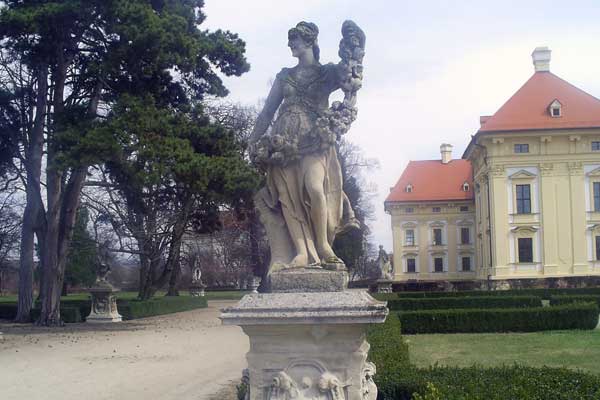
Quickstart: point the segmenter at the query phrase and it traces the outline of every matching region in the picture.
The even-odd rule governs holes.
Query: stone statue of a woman
[[[337,64],[324,64],[319,63],[318,28],[314,23],[300,22],[288,32],[288,44],[294,57],[299,58],[296,67],[282,69],[277,75],[262,111],[257,120],[251,140],[251,153],[253,160],[266,169],[266,186],[257,194],[256,203],[267,232],[271,249],[271,271],[291,267],[323,266],[332,269],[345,269],[343,263],[332,250],[333,239],[338,232],[358,225],[342,186],[342,175],[335,144],[349,128],[356,116],[356,94],[362,82],[362,59],[364,55],[365,35],[355,23],[347,20],[343,25],[339,54],[342,60]],[[329,95],[340,88],[345,93],[344,100],[329,107]]]

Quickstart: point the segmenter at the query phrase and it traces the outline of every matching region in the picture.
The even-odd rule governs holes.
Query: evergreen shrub
[[[556,296],[551,296],[550,301],[550,305],[554,306],[555,305],[570,304],[575,303],[596,302],[600,308],[600,295],[554,295]]]
[[[565,368],[531,367],[514,365],[489,368],[474,366],[464,368],[443,366],[434,366],[427,368],[420,368],[412,367],[405,370],[400,374],[395,375],[396,379],[389,379],[396,384],[378,396],[378,400],[408,400],[426,396],[432,392],[431,387],[435,387],[435,392],[439,399],[448,400],[595,400],[600,399],[600,377],[582,372],[570,370]]]
[[[402,326],[403,332],[407,334],[426,333],[455,333],[486,332],[524,332],[569,329],[594,329],[598,324],[598,305],[594,303],[576,303],[549,307],[498,309],[460,309],[438,310],[405,311],[398,313]]]
[[[118,312],[122,315],[124,320],[136,319],[141,318],[172,313],[207,307],[207,301],[205,297],[177,296],[162,296],[143,301],[137,300],[125,300],[117,299]]]
[[[401,310],[405,311],[414,310],[455,309],[478,309],[501,308],[513,308],[542,307],[542,302],[540,297],[532,296],[482,296],[480,297],[460,297],[438,298],[400,298],[393,300],[388,300],[388,308],[391,310]]]
[[[424,291],[414,292],[399,292],[393,293],[399,298],[432,298],[445,297],[500,296],[537,296],[548,301],[553,295],[596,295],[600,296],[600,287],[593,287],[591,288],[573,288],[569,289],[565,288],[542,288],[522,289],[500,290],[477,290],[463,291],[447,292],[443,291],[431,292]]]

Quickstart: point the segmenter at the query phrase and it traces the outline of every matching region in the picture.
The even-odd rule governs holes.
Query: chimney
[[[454,147],[450,144],[445,144],[445,143],[440,146],[441,157],[441,161],[444,165],[445,164],[449,163],[452,159],[452,147]]]
[[[550,70],[551,50],[547,47],[536,47],[532,54],[533,63],[535,68],[535,72],[549,72]]]

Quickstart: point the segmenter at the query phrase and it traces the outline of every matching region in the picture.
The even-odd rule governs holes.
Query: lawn
[[[411,361],[418,366],[424,367],[437,363],[441,365],[458,366],[470,366],[474,364],[485,366],[495,366],[518,363],[529,366],[536,366],[565,367],[573,369],[578,369],[600,375],[600,329],[590,331],[552,331],[528,333],[462,334],[423,334],[404,336],[409,345],[409,352]]]

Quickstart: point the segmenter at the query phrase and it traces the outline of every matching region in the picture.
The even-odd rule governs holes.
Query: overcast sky
[[[320,0],[206,0],[207,21],[202,27],[210,29],[222,28],[238,33],[246,42],[251,71],[241,77],[225,79],[232,101],[255,105],[268,94],[269,83],[281,68],[296,64],[287,47],[287,30],[301,20],[317,23],[320,31],[321,62],[338,62],[337,50],[342,22],[351,18],[365,31],[367,38],[364,85],[358,96],[358,118],[346,138],[362,147],[367,157],[378,158],[381,167],[368,177],[379,188],[375,204],[377,220],[372,224],[374,242],[391,251],[392,236],[389,217],[383,210],[383,200],[399,177],[409,160],[439,159],[439,146],[443,141],[454,145],[454,158],[460,158],[470,138],[478,129],[480,115],[491,115],[534,73],[530,54],[536,46],[549,46],[552,51],[551,71],[591,94],[600,98],[600,0],[496,1]]]

